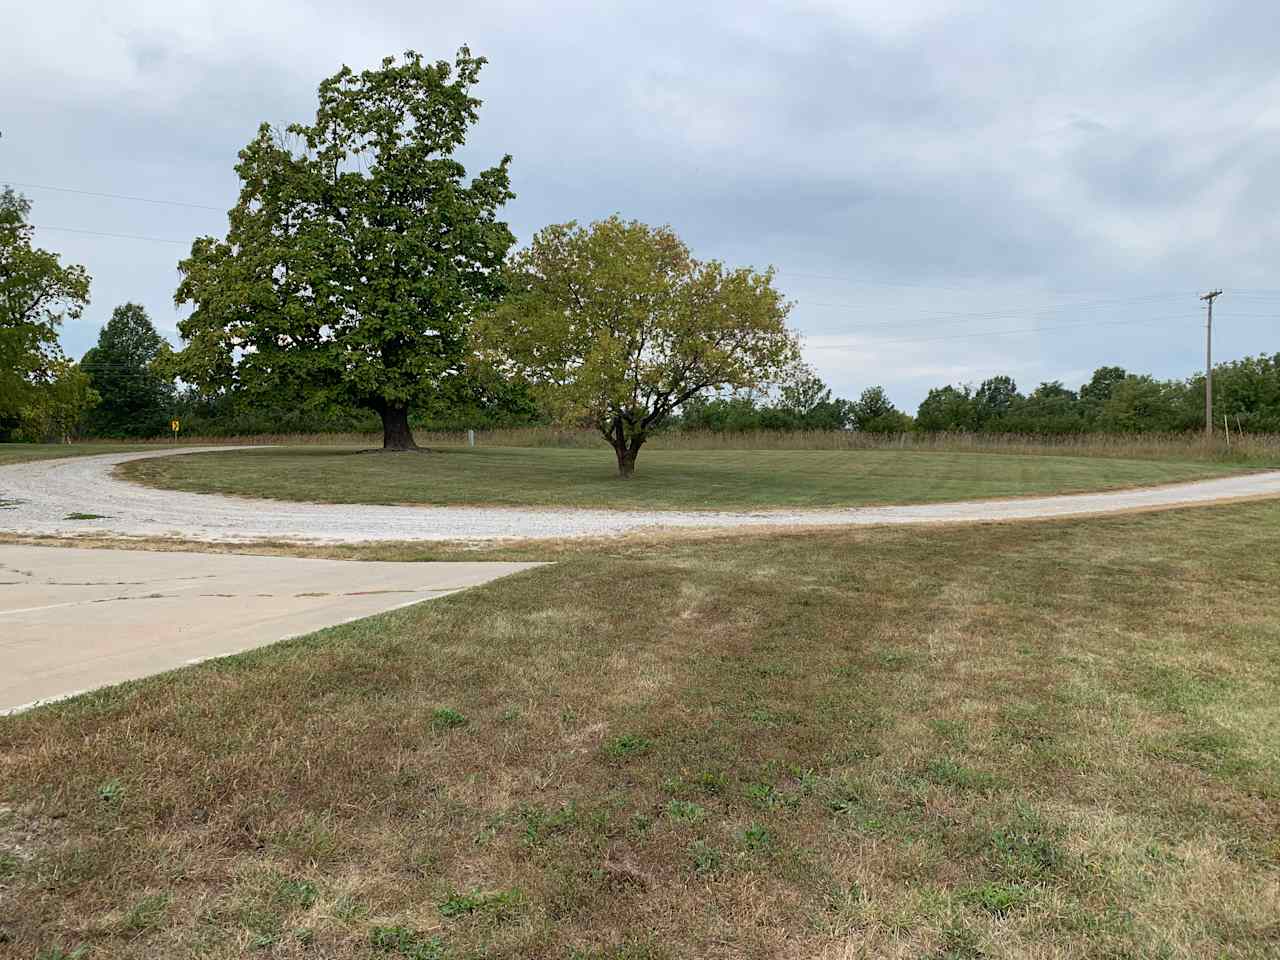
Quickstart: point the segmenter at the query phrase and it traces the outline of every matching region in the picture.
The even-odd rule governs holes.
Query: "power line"
[[[106,192],[12,180],[0,177],[0,182],[15,186],[77,195],[181,207],[225,213],[224,209],[214,205],[185,201]],[[973,287],[902,281],[879,280],[843,275],[778,268],[776,272],[788,276],[836,280],[856,286],[884,286],[926,290],[971,291]],[[125,239],[181,245],[186,246],[189,241],[56,226],[31,225],[41,229],[118,239]],[[1069,309],[1108,303],[1129,303],[1147,301],[1166,296],[1183,296],[1184,292],[1172,293],[1109,301],[1097,301],[1081,304],[1074,303],[1039,309],[1037,315],[1057,309]],[[967,314],[952,312],[946,312],[936,317],[920,318],[919,323],[950,316],[995,319],[1005,313],[1020,312],[1026,308],[1013,308],[1005,311]],[[1280,296],[1280,290],[1272,288],[1245,288],[1238,292],[1247,297],[1270,298]],[[857,304],[822,301],[808,301],[804,306],[857,309]],[[892,325],[901,321],[891,321],[877,326]]]
[[[39,229],[65,232],[118,239],[126,239],[173,244],[188,246],[190,241],[125,234],[56,226],[37,224],[33,224],[29,226]]]
[[[885,286],[963,292],[973,291],[973,287],[965,286],[943,285],[913,282],[853,278],[848,276],[798,271],[781,268],[776,268],[776,272],[783,275],[819,279],[827,279],[843,281],[854,285]]]
[[[1145,324],[1172,320],[1187,319],[1185,315],[1171,317],[1159,317],[1134,320],[1108,321],[1086,321],[1077,323],[1005,330],[916,338],[874,339],[855,344],[841,345],[817,345],[812,349],[843,350],[856,350],[879,345],[983,337],[1027,333],[1043,332],[1087,326],[1132,325]]]
[[[0,177],[0,182],[10,185],[32,189],[36,189],[103,198],[125,200],[155,204],[177,206],[225,213],[225,209],[210,205],[190,202],[93,191],[74,188],[37,184],[8,180]]]
[[[969,320],[995,319],[1018,314],[1037,316],[1072,309],[1082,309],[1101,306],[1140,303],[1169,298],[1183,294],[1154,294],[1140,297],[1059,304],[1028,311],[1017,307],[999,311],[951,312],[906,320],[896,320],[859,325],[852,329],[861,329],[871,327],[912,325],[934,322],[965,322]],[[31,224],[34,228],[118,239],[126,239],[188,246],[189,241],[48,225]],[[859,305],[816,302],[803,304],[807,306],[837,306],[855,310]]]
[[[1062,309],[1114,304],[1121,304],[1162,299],[1173,299],[1187,296],[1187,291],[1173,291],[1162,293],[1144,294],[1139,296],[1086,301],[1069,301],[1050,305],[1041,309]],[[1025,304],[1014,307],[1004,307],[997,310],[971,311],[939,311],[937,315],[939,319],[951,316],[961,317],[996,316],[1012,311],[1026,309],[1030,306],[1040,306],[1040,304]],[[850,309],[858,309],[870,307],[880,310],[881,304],[805,300],[801,297],[800,301],[807,306],[839,307]]]
[[[1139,297],[1058,304],[1034,309],[1013,307],[997,311],[987,311],[968,313],[954,312],[911,319],[900,319],[857,325],[851,329],[877,327],[911,325],[936,322],[941,323],[964,322],[976,320],[1018,319],[1022,317],[1041,317],[1054,313],[1072,310],[1084,310],[1116,305],[1139,304],[1181,297],[1186,294],[1157,294]],[[800,301],[806,306],[815,305]]]

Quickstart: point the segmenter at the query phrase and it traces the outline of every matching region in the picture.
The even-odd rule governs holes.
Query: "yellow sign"
[[[173,419],[170,424],[171,429],[176,435],[179,431],[180,427],[180,421],[177,419]]]

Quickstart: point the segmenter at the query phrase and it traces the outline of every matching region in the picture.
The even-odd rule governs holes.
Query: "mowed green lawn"
[[[656,509],[743,509],[921,502],[1086,491],[1204,478],[1240,470],[1230,465],[1100,458],[893,451],[731,451],[643,450],[635,477],[628,481],[617,480],[612,452],[603,446],[598,450],[543,448],[444,448],[431,453],[390,455],[333,447],[294,447],[220,452],[134,461],[119,468],[123,477],[148,484],[190,491],[326,502],[553,506]]]
[[[1066,523],[673,540],[664,547],[622,540],[459,595],[0,720],[0,954],[11,956],[155,957],[554,958],[645,960],[687,958],[1275,957],[1280,938],[1280,505],[1271,502]]]

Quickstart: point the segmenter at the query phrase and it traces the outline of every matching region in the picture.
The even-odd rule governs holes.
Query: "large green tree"
[[[22,410],[18,434],[24,439],[34,442],[69,442],[78,433],[86,415],[101,399],[91,385],[89,376],[77,365],[68,360],[60,358],[51,363],[46,381],[33,391]]]
[[[1097,425],[1104,431],[1117,433],[1174,431],[1188,427],[1180,416],[1180,401],[1186,390],[1185,384],[1174,381],[1159,381],[1148,375],[1130,375],[1110,385],[1108,397],[1102,406]]]
[[[101,400],[91,417],[92,432],[105,436],[145,436],[162,430],[172,406],[174,395],[172,382],[156,370],[155,361],[167,348],[166,342],[153,325],[144,307],[135,303],[126,303],[115,308],[110,319],[100,332],[97,344],[84,355],[80,364]]]
[[[967,384],[960,387],[948,385],[943,387],[931,389],[918,408],[915,423],[918,429],[925,432],[956,432],[974,430],[978,424],[973,394]]]
[[[239,156],[240,198],[230,215],[227,239],[199,238],[180,267],[182,279],[174,299],[195,309],[178,327],[186,343],[172,368],[185,380],[207,391],[230,390],[247,396],[294,397],[312,406],[359,406],[375,410],[382,419],[385,450],[413,449],[408,411],[439,396],[461,374],[469,323],[499,292],[500,268],[515,239],[497,211],[511,197],[507,156],[469,181],[456,156],[481,102],[471,95],[484,62],[463,47],[452,62],[427,63],[414,51],[358,74],[346,67],[320,84],[315,122],[275,129],[265,123]]]
[[[88,301],[90,279],[82,266],[61,264],[58,255],[32,246],[34,228],[27,222],[31,203],[7,186],[0,194],[0,416],[16,415],[21,411],[41,384],[51,382],[58,377],[62,355],[58,342],[58,328],[64,319],[79,317]]]
[[[1003,374],[985,380],[974,393],[973,399],[975,416],[978,427],[994,432],[1002,428],[1004,418],[1011,412],[1022,398],[1013,379]]]
[[[912,421],[910,417],[897,409],[889,399],[883,387],[877,385],[864,389],[857,400],[852,405],[853,423],[857,430],[868,433],[901,433],[911,429]]]
[[[729,269],[717,261],[698,261],[670,227],[655,228],[615,216],[583,228],[575,223],[545,227],[514,257],[507,278],[509,294],[501,306],[475,324],[479,351],[501,373],[530,383],[555,420],[590,422],[614,448],[620,477],[631,477],[638,453],[648,436],[683,404],[708,390],[742,390],[775,383],[798,357],[796,339],[785,323],[791,306],[774,287],[772,270],[761,273],[745,268]]]

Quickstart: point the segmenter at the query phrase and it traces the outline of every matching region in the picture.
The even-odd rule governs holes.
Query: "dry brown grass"
[[[667,957],[1273,957],[1280,946],[1280,624],[1275,615],[1280,504],[1253,504],[1100,520],[919,530],[854,530],[577,545],[558,564],[446,599],[0,721],[0,850],[33,825],[57,824],[1,881],[0,923],[14,957],[87,943],[95,956],[474,957],[662,958]]]

